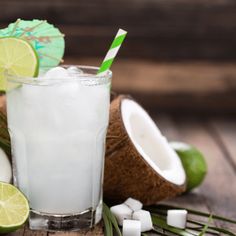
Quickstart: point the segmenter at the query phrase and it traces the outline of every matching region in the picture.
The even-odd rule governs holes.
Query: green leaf
[[[218,233],[223,233],[227,235],[234,236],[236,236],[236,234],[226,229],[222,228],[214,227],[215,226],[210,226],[207,228],[220,232]]]
[[[105,229],[105,236],[113,236],[113,230],[112,225],[107,216],[103,211],[103,218]]]
[[[104,203],[103,204],[103,211],[107,218],[111,223],[114,227],[116,232],[119,236],[122,236],[122,234],[118,225],[117,221],[115,217],[111,212],[108,206]]]
[[[167,231],[175,234],[181,236],[193,236],[198,235],[191,232],[187,231],[186,230],[177,228],[167,225],[166,220],[156,215],[152,214],[151,217],[152,215],[152,219],[154,226],[155,226],[159,227]]]
[[[0,136],[0,145],[4,147],[2,148],[9,148],[10,150],[11,145],[10,147],[10,142],[9,141],[5,139]]]
[[[198,226],[192,227],[188,226],[185,228],[192,230],[201,232],[203,230],[204,226],[204,224],[201,225],[203,226]],[[210,230],[210,226],[209,226],[206,232],[207,233],[214,235],[219,235],[219,232],[214,230]]]
[[[173,206],[162,204],[161,205],[155,206],[153,206],[149,207],[149,208],[151,212],[153,208],[154,210],[158,208],[161,210],[161,209],[165,210],[172,209],[184,209],[182,208],[177,206]],[[190,214],[206,217],[209,218],[211,214],[195,210],[187,208],[183,208],[188,211],[189,215]],[[218,215],[212,214],[212,218],[214,219],[223,221],[228,222],[234,224],[236,224],[236,220],[235,219],[231,219],[224,217]]]
[[[220,236],[220,232],[211,230],[208,229],[208,231],[207,229],[205,233],[218,236],[219,234]],[[201,232],[203,228],[202,226],[201,229],[195,229],[195,231],[197,231]]]
[[[203,229],[199,235],[200,236],[206,235],[205,234],[208,228],[210,223],[211,223],[212,219],[212,215],[210,215],[210,216],[207,223],[205,225]]]
[[[215,226],[208,226],[208,230],[209,229],[216,231],[217,231],[218,235],[219,233],[223,233],[231,236],[236,236],[236,234],[235,234],[229,230],[224,228],[220,228]],[[204,224],[200,222],[192,220],[189,220],[187,221],[193,224],[201,226],[203,229],[204,225]]]

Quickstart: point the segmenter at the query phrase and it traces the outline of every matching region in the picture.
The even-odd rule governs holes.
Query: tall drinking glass
[[[54,231],[67,230],[73,231],[91,227],[100,221],[102,213],[102,189],[105,143],[105,139],[109,116],[111,70],[101,77],[96,75],[98,68],[93,67],[79,66],[79,73],[61,78],[46,77],[32,78],[19,78],[7,75],[8,84],[7,99],[8,126],[11,138],[13,162],[14,184],[28,197],[31,209],[29,223],[31,229],[50,230]]]

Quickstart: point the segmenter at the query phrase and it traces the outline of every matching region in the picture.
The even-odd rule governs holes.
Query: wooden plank
[[[227,158],[229,162],[234,169],[235,173],[236,171],[236,147],[235,143],[236,137],[236,124],[235,119],[230,118],[218,119],[220,118],[216,119],[215,118],[210,120],[210,122],[212,126],[212,132],[214,132],[216,140],[219,146],[221,146],[224,151],[225,155]]]
[[[100,236],[104,235],[103,231],[103,227],[102,224],[100,224],[96,226],[95,225],[94,229],[88,231],[74,232],[62,232],[48,233],[48,236]]]
[[[24,231],[25,227],[24,225],[23,227],[16,231],[8,234],[6,235],[10,236],[23,236],[24,235]]]
[[[158,1],[148,0],[144,2],[139,0],[132,0],[128,2],[124,0],[119,0],[115,2],[103,1],[104,5],[99,1],[88,2],[84,0],[80,1],[71,0],[69,1],[56,0],[52,1],[34,1],[24,0],[20,1],[16,0],[1,0],[1,8],[7,10],[2,12],[2,23],[20,17],[25,18],[34,17],[40,15],[48,17],[54,22],[61,23],[59,22],[74,24],[72,23],[91,25],[97,24],[106,25],[112,25],[119,24],[136,26],[136,30],[140,26],[154,25],[166,32],[172,31],[180,35],[187,32],[190,29],[198,35],[208,33],[210,37],[214,36],[209,34],[213,32],[218,36],[217,31],[219,29],[229,32],[236,24],[233,20],[235,17],[236,4],[234,1],[220,0],[214,1],[194,0],[190,1],[184,0],[172,0]],[[221,35],[218,38],[224,37],[226,35]],[[145,17],[144,22],[140,19]],[[226,24],[230,28],[225,28]],[[152,32],[157,32],[153,28]],[[197,26],[203,26],[199,29]],[[21,6],[25,7],[23,10]],[[211,32],[208,31],[210,28]]]
[[[219,40],[217,36],[210,38],[208,36],[199,38],[197,37],[186,37],[182,36],[176,37],[176,33],[164,33],[156,30],[157,33],[149,34],[155,29],[159,29],[154,26],[140,26],[140,27],[116,24],[110,26],[96,25],[84,26],[80,24],[78,25],[70,25],[58,24],[48,17],[42,15],[38,15],[33,18],[45,19],[59,27],[66,36],[66,49],[67,55],[74,56],[100,56],[107,48],[111,41],[113,36],[117,31],[117,25],[125,29],[129,32],[128,39],[123,47],[122,52],[123,55],[128,58],[132,58],[137,57],[143,59],[152,59],[168,61],[175,61],[191,59],[197,60],[206,60],[208,59],[217,61],[226,60],[236,60],[235,53],[234,42],[231,36],[227,36],[224,32],[221,33],[226,37]],[[14,22],[17,18],[13,18],[4,24],[0,24],[0,28],[5,28],[9,22]],[[24,17],[24,19],[31,19],[31,17]],[[161,38],[160,35],[164,35]]]
[[[127,40],[125,44],[122,48],[122,53],[125,57],[130,58],[138,57],[143,59],[174,60],[199,59],[235,60],[235,51],[233,44],[232,38],[226,36],[228,34],[221,33],[226,37],[219,40],[217,37],[205,36],[198,37],[189,35],[187,36],[175,36],[179,34],[168,32],[163,32],[156,26],[141,26],[137,27],[133,26],[119,24],[115,24],[110,26],[89,26],[75,25],[69,26],[59,25],[59,28],[66,34],[67,50],[68,55],[93,56],[99,56],[105,51],[117,29],[117,25],[125,29],[129,32]],[[152,32],[154,28],[156,32]]]
[[[6,24],[13,21],[20,16],[25,19],[40,18],[45,19],[60,26],[63,31],[67,34],[67,50],[70,55],[85,55],[89,56],[100,55],[104,50],[118,26],[127,29],[129,32],[127,43],[123,50],[124,55],[131,57],[141,57],[170,60],[195,58],[196,59],[214,59],[219,60],[236,58],[236,51],[234,44],[236,37],[236,5],[235,1],[229,0],[206,1],[202,0],[194,0],[190,1],[184,0],[167,0],[155,1],[151,0],[145,1],[135,0],[129,1],[121,0],[113,2],[107,1],[87,1],[83,0],[79,1],[72,0],[68,1],[56,0],[52,1],[6,0],[2,0],[1,5],[2,13],[1,18],[1,22]]]
[[[28,228],[28,224],[26,227],[25,225],[24,236],[47,236],[47,232],[45,231],[41,231],[31,230]]]
[[[136,98],[146,107],[150,109],[156,109],[166,111],[173,111],[177,113],[187,113],[192,114],[200,112],[205,113],[213,112],[217,113],[236,112],[236,72],[234,63],[222,63],[196,62],[162,63],[140,60],[124,60],[121,55],[117,60],[112,67],[113,74],[113,90],[119,93],[126,93],[130,94]],[[103,58],[65,58],[65,64],[86,64],[99,66]]]
[[[160,63],[148,61],[134,60],[131,61],[119,59],[118,63],[114,63],[113,69],[114,71],[114,77],[113,84],[117,90],[126,92],[133,91],[147,93],[153,93],[157,92],[170,93],[174,91],[177,93],[195,94],[193,93],[206,94],[209,92],[221,93],[229,89],[228,85],[225,80],[226,77],[234,77],[236,80],[236,73],[234,64],[203,63],[199,62],[179,63]]]
[[[236,89],[236,83],[228,85],[228,78],[232,78],[232,81],[236,81],[236,76],[235,63],[222,63],[200,62],[195,62],[163,63],[144,60],[126,60],[119,57],[112,67],[113,75],[113,88],[119,92],[128,93],[136,92],[151,93],[173,93],[171,92],[190,94],[200,94],[205,95],[210,92],[215,93],[234,92]],[[82,58],[78,57],[74,58],[73,57],[65,58],[65,64],[87,64],[99,66],[103,58],[102,59],[102,54],[100,58]]]

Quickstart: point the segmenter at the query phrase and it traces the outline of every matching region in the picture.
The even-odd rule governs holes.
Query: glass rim
[[[74,81],[81,82],[92,82],[99,85],[100,84],[105,84],[111,82],[112,72],[111,70],[107,70],[106,72],[100,75],[95,73],[87,73],[79,74],[79,75],[75,77],[69,76],[65,76],[53,79],[51,78],[37,79],[40,77],[40,73],[37,77],[25,76],[20,76],[9,74],[6,70],[5,74],[6,80],[10,82],[17,83],[25,84],[42,85],[46,85],[53,84],[61,82],[70,82]],[[99,67],[94,66],[80,65],[74,65],[66,64],[64,65],[60,65],[60,67],[67,68],[71,66],[75,66],[80,69],[85,70],[90,70],[96,72],[99,70]],[[42,72],[47,71],[47,67],[43,67],[40,71]],[[52,67],[48,67],[48,69],[50,68],[54,68]]]

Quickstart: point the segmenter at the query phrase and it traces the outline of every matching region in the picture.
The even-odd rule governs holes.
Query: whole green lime
[[[176,152],[180,158],[186,173],[187,183],[187,187],[186,191],[190,191],[195,188],[199,186],[203,181],[207,173],[207,165],[204,157],[202,153],[194,147],[190,145],[180,142],[171,142],[170,144],[171,146]]]

